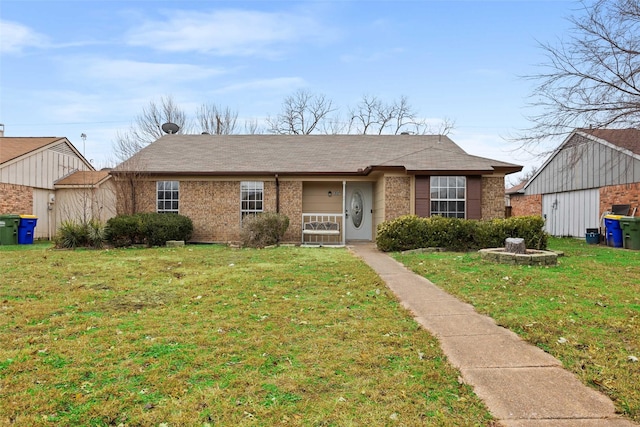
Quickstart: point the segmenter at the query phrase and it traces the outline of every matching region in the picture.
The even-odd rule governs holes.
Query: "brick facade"
[[[502,219],[505,217],[504,186],[504,177],[482,177],[481,182],[482,189],[481,208],[482,213],[481,220]]]
[[[635,183],[631,184],[627,184],[603,187],[599,190],[600,200],[600,215],[606,211],[611,211],[612,205],[629,204],[632,211],[634,207],[637,208],[635,216],[640,216],[640,183]]]
[[[282,240],[286,242],[299,243],[301,239],[302,229],[301,220],[303,211],[302,209],[303,181],[280,181],[280,213],[286,215],[290,220],[290,226]]]
[[[518,194],[510,195],[511,215],[514,216],[542,216],[542,195],[538,194],[530,195]]]
[[[0,183],[0,214],[31,214],[33,211],[33,191],[31,187],[4,183]]]
[[[194,227],[192,241],[201,242],[238,243],[240,239],[240,181],[180,181],[179,198],[179,212],[192,220]],[[280,213],[289,217],[290,221],[290,226],[283,238],[283,242],[294,242],[299,243],[301,232],[300,220],[302,216],[302,181],[280,181]],[[138,212],[156,212],[156,181],[142,181],[136,184],[136,203]],[[277,202],[275,181],[264,181],[264,212],[276,212],[276,206]]]
[[[384,177],[384,188],[385,217],[385,221],[391,220],[403,215],[409,214],[411,211],[411,177]]]
[[[240,238],[240,181],[180,180],[179,201],[179,212],[193,220],[194,227],[193,242],[218,242],[223,243],[238,242]],[[279,201],[280,213],[289,217],[290,225],[282,241],[300,243],[303,193],[303,181],[287,181],[279,181]],[[388,176],[383,178],[384,192],[384,221],[389,220],[411,213],[411,176]],[[504,180],[500,177],[482,178],[482,219],[504,218]],[[136,212],[156,212],[156,180],[145,180],[135,183]],[[276,212],[276,181],[264,181],[264,212]],[[118,193],[118,207],[124,205],[121,199],[126,196]]]

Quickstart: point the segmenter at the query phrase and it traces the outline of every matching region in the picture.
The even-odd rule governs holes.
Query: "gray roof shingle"
[[[275,174],[345,174],[360,173],[374,167],[399,167],[411,171],[467,171],[488,172],[499,170],[509,173],[521,170],[521,166],[500,161],[469,155],[446,136],[432,135],[265,135],[176,135],[165,135],[147,146],[129,160],[116,167],[115,172],[135,170],[153,173],[205,174],[209,175],[224,174]]]

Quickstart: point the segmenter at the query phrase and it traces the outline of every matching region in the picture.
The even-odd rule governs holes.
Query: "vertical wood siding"
[[[24,159],[4,167],[0,168],[0,180],[1,182],[27,186],[37,188],[42,188],[53,189],[54,182],[71,173],[77,170],[87,170],[86,166],[72,151],[63,150],[55,146],[50,149],[36,153]],[[66,142],[60,145],[66,145]]]
[[[556,155],[527,187],[524,194],[544,194],[566,192],[615,185],[626,184],[640,181],[640,160],[604,145],[589,140],[576,134],[563,150]]]
[[[548,233],[555,236],[561,236],[584,237],[587,228],[595,228],[599,227],[600,218],[599,213],[599,205],[600,201],[598,189],[575,191],[550,194],[544,194],[542,197],[542,209],[545,220],[545,228]]]

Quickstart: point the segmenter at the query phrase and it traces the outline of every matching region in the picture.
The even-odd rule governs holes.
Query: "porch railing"
[[[319,245],[339,245],[344,244],[344,214],[315,213],[302,213],[302,244]]]

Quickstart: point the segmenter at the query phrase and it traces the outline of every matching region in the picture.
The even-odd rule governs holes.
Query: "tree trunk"
[[[519,254],[523,254],[526,252],[526,248],[525,244],[524,239],[520,238],[507,238],[505,241],[505,251],[510,253]]]

